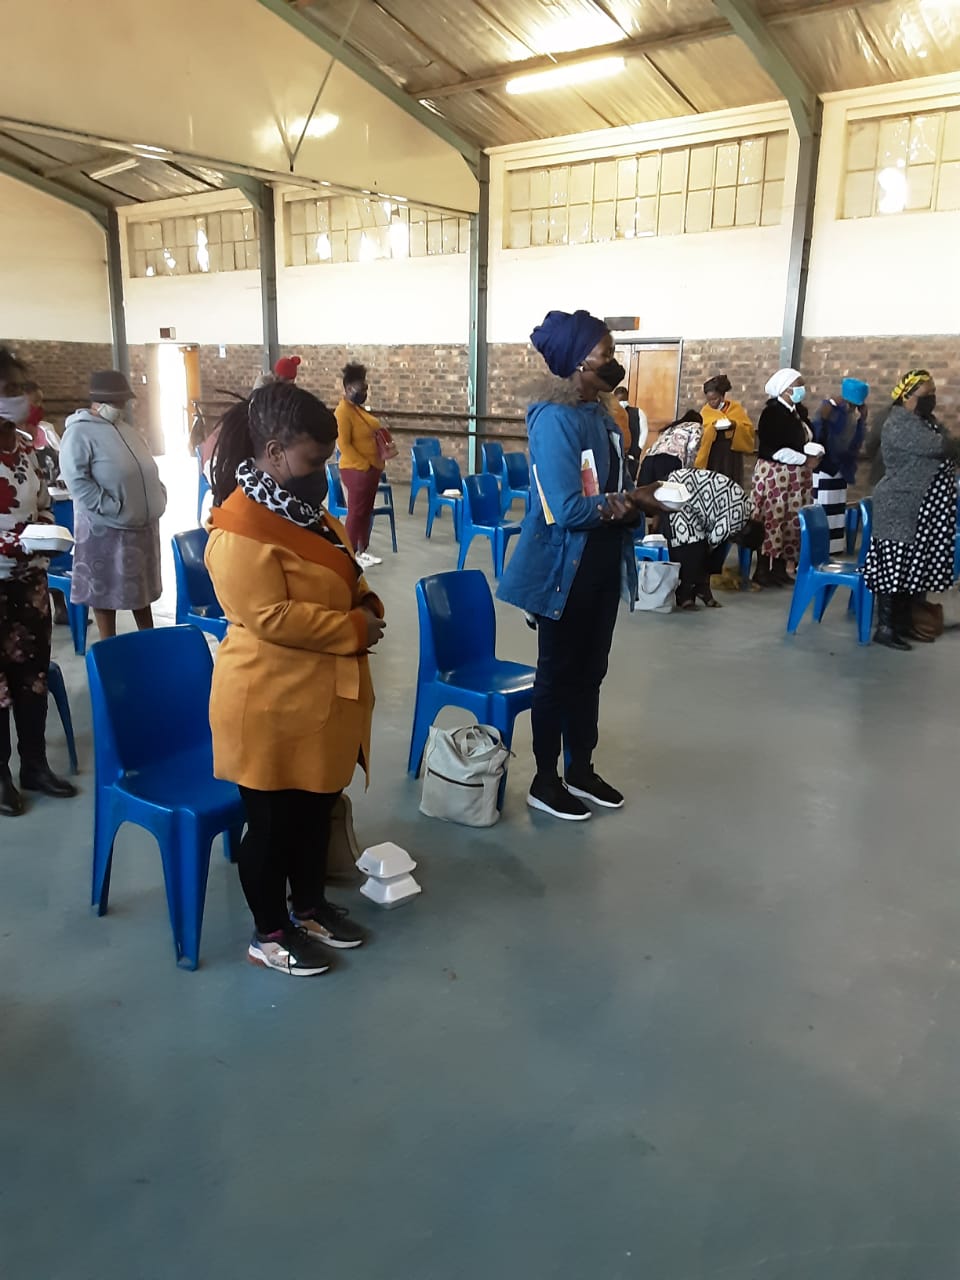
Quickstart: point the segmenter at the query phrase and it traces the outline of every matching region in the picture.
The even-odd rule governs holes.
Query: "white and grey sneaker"
[[[314,976],[325,973],[331,966],[329,955],[304,929],[291,925],[276,935],[261,936],[255,932],[248,947],[248,960],[253,964],[293,976]]]
[[[357,562],[364,570],[374,566],[382,564],[382,559],[371,554],[368,551],[357,553],[356,558]]]

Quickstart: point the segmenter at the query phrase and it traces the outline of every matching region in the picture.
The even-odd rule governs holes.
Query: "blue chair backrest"
[[[437,574],[422,579],[416,584],[420,638],[420,676],[429,676],[432,671],[450,671],[466,664],[492,660],[495,654],[496,626],[493,600],[486,577],[479,569]]]
[[[213,663],[205,635],[195,627],[166,627],[121,635],[92,646],[86,658],[89,679],[98,783],[108,784],[125,772],[139,770],[181,752],[209,745],[211,738],[208,711]]]
[[[442,493],[446,490],[455,490],[462,492],[462,479],[459,464],[454,459],[441,457],[431,457],[429,465],[435,480],[437,492]]]
[[[182,581],[191,607],[201,607],[221,612],[212,582],[204,561],[204,555],[208,540],[207,531],[201,527],[180,533],[173,536],[174,547],[180,563],[174,566],[182,571]]]
[[[414,441],[414,447],[423,448],[426,452],[427,456],[440,456],[442,452],[440,439],[435,437],[417,437]]]
[[[501,509],[500,488],[495,476],[489,474],[467,475],[464,482],[464,497],[470,523],[480,526],[496,526],[501,520]]]
[[[484,472],[496,476],[500,476],[503,470],[504,450],[500,443],[492,441],[482,442],[481,448]]]
[[[825,509],[819,503],[801,509],[799,516],[801,531],[801,547],[798,571],[802,572],[819,566],[829,561],[830,530]]]
[[[427,481],[430,477],[430,463],[432,458],[440,456],[439,448],[436,452],[424,445],[413,445],[411,449],[412,462],[418,478]]]
[[[338,463],[327,462],[326,469],[331,505],[342,509],[347,506]]]
[[[68,499],[57,499],[52,502],[52,510],[54,517],[54,523],[74,532],[74,509],[72,501]],[[69,572],[72,567],[72,553],[69,551],[50,558],[49,571],[55,573],[62,573]]]
[[[872,534],[872,522],[873,500],[870,496],[864,498],[860,501],[861,523],[861,535],[863,543],[868,543]]]
[[[522,452],[510,452],[505,455],[506,482],[509,489],[524,489],[530,487],[530,479],[529,466],[526,454]]]

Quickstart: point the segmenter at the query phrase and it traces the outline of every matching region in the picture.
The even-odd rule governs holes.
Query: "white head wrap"
[[[802,376],[795,368],[783,368],[771,377],[765,386],[765,393],[771,397],[779,397],[792,384]]]

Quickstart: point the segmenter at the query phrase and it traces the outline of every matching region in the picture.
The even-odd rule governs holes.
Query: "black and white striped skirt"
[[[845,548],[845,528],[847,497],[847,483],[841,475],[832,476],[821,469],[813,476],[815,501],[825,509],[830,531],[830,555],[835,556],[842,554]]]

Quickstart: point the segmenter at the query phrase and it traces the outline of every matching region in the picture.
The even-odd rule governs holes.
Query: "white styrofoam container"
[[[422,888],[410,874],[404,874],[383,880],[372,877],[367,880],[360,890],[361,894],[371,901],[388,909],[403,905],[422,892]]]
[[[363,872],[380,880],[401,876],[413,871],[417,864],[404,849],[392,842],[385,842],[365,849],[356,866]]]

